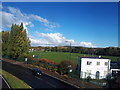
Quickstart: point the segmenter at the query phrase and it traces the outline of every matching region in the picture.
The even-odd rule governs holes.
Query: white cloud
[[[51,44],[56,45],[62,45],[60,46],[70,45],[69,41],[70,43],[71,41],[71,45],[74,46],[78,46],[91,47],[96,47],[90,42],[76,42],[75,40],[71,40],[67,39],[60,33],[38,33],[37,31],[36,35],[38,35],[40,39],[36,39],[31,36],[30,35],[31,45],[39,46],[42,45],[48,45],[46,44],[51,45]]]
[[[24,28],[27,29],[27,25],[32,25],[30,21],[27,21],[19,17],[18,17],[11,13],[3,12],[4,11],[1,12],[0,10],[0,14],[2,15],[2,27],[6,28],[10,28],[12,24],[18,24],[19,25],[22,21],[24,24]]]
[[[49,24],[49,21],[48,20],[36,15],[30,15],[30,17],[35,19],[36,20],[37,20],[42,23],[47,24]]]
[[[66,39],[65,36],[64,38],[62,34],[58,33],[45,33],[47,34],[43,33],[38,33],[36,34],[40,37],[39,41],[38,39],[30,38],[32,45],[38,44],[39,45],[52,44],[56,45],[63,44],[64,44]]]
[[[10,23],[14,21],[13,17],[15,17],[11,14],[6,12],[1,12],[0,10],[0,15],[2,15],[2,26],[5,27],[10,27],[11,26]]]
[[[84,41],[80,42],[80,46],[89,47],[96,47],[90,42],[82,42]]]
[[[8,7],[8,9],[10,13],[14,14],[14,16],[19,17],[24,17],[24,16],[20,10],[16,8],[10,7]]]
[[[0,11],[0,15],[1,13],[3,17],[2,20],[3,20],[2,24],[3,22],[3,27],[5,27],[10,28],[12,24],[20,24],[22,21],[24,24],[26,30],[27,28],[27,26],[34,27],[34,23],[33,25],[32,21],[37,21],[43,26],[49,29],[50,29],[60,26],[58,24],[51,22],[44,18],[42,18],[42,17],[37,15],[31,14],[22,13],[19,9],[11,7],[6,8],[9,10],[7,12],[3,11]]]
[[[1,2],[0,4],[0,10],[3,8]]]
[[[59,24],[52,22],[49,21],[45,18],[40,17],[42,16],[34,15],[30,15],[30,17],[40,22],[41,23],[43,23],[41,24],[45,26],[49,28],[46,28],[46,29],[50,28],[49,29],[55,28],[61,26]]]

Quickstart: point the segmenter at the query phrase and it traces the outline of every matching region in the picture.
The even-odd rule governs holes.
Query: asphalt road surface
[[[44,74],[42,76],[38,77],[37,77],[33,75],[31,70],[27,68],[14,64],[9,63],[4,61],[2,61],[2,69],[12,74],[25,82],[30,86],[35,89],[38,88],[36,89],[41,88],[74,88],[74,89],[76,88],[68,84],[58,80],[54,78]]]
[[[3,80],[1,81],[2,83],[2,89],[9,89],[8,85],[6,83],[0,75],[0,80]]]

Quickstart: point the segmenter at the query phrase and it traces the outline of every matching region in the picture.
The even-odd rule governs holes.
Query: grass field
[[[23,81],[9,73],[5,71],[0,69],[0,74],[2,74],[12,88],[13,89],[30,89],[30,87]]]
[[[35,52],[30,52],[29,54],[31,57],[34,53],[34,55],[38,55],[40,59],[41,58],[46,58],[46,59],[54,61],[58,63],[64,60],[70,60],[68,59],[72,60],[76,65],[78,62],[78,56],[99,56],[97,55],[91,55],[85,54],[75,53],[71,53],[57,52],[45,52],[37,51],[33,51]],[[111,59],[111,61],[116,61],[117,59],[117,57],[109,56],[102,56],[102,57]]]

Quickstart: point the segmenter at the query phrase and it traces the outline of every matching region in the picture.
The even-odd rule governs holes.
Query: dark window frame
[[[93,63],[91,61],[87,61],[87,65],[91,65]]]

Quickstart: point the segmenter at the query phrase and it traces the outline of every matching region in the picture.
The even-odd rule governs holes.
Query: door
[[[100,73],[98,70],[96,73],[96,79],[99,79]]]

